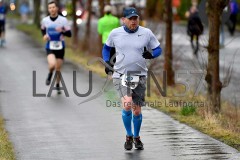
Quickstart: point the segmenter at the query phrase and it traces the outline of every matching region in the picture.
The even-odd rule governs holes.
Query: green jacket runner
[[[98,24],[98,32],[101,36],[102,34],[102,43],[104,44],[106,41],[108,37],[110,32],[115,28],[116,28],[120,26],[119,19],[111,14],[106,14],[101,18],[99,19]]]

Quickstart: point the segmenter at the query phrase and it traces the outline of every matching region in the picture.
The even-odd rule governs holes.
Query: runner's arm
[[[162,51],[163,50],[159,47],[161,46],[159,46],[151,51],[154,51],[152,52],[153,56],[153,58],[155,58],[161,55]]]
[[[42,36],[45,36],[46,34],[46,28],[43,29],[42,27],[41,30]]]
[[[70,37],[72,36],[71,30],[67,30],[67,31],[61,33],[65,36]]]
[[[104,44],[102,52],[103,59],[107,64],[107,66],[105,66],[105,72],[108,76],[110,72],[112,74],[113,73],[113,69],[111,68],[113,68],[113,64],[111,64],[110,59],[110,53],[111,47],[106,45],[107,44]]]
[[[148,44],[148,47],[146,48],[151,48],[152,50],[152,58],[155,58],[159,56],[160,54],[161,56],[162,50],[160,46],[160,44],[156,37],[151,30],[147,30],[149,31],[149,36],[150,40]]]
[[[64,20],[63,31],[61,32],[64,36],[71,37],[72,35],[71,31],[71,27],[70,27],[66,18]]]
[[[102,51],[102,56],[104,61],[106,62],[110,61],[110,53],[111,47],[105,44],[104,45]]]

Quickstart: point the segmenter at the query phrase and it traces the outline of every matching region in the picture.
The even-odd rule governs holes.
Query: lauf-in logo
[[[133,77],[129,76],[125,78],[127,79],[125,80],[129,81],[133,80]]]

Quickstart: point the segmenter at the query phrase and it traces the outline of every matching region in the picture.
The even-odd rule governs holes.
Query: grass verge
[[[0,160],[14,160],[15,158],[13,147],[8,138],[8,135],[5,129],[4,128],[4,121],[1,116],[0,119]]]
[[[160,97],[153,88],[153,94],[151,90],[151,98],[147,97],[146,100],[153,103],[157,101],[162,103],[158,106],[154,105],[152,106],[169,115],[175,119],[192,127],[198,130],[235,148],[240,151],[240,111],[233,107],[229,104],[223,102],[222,112],[218,114],[210,114],[208,105],[205,104],[206,100],[203,96],[196,97],[193,99],[189,97],[181,98],[182,99],[166,98]],[[105,76],[104,69],[102,65],[98,63],[93,65],[89,65],[86,63],[94,57],[86,55],[79,50],[73,50],[70,48],[66,48],[66,58],[78,64],[80,64],[85,68],[89,69],[103,77]],[[43,42],[41,39],[40,31],[33,25],[20,25],[16,28],[30,35],[39,42],[43,44]],[[185,106],[180,106],[184,102],[201,102],[204,104],[193,104]],[[170,88],[170,95],[172,90],[181,90],[181,88],[175,88]],[[169,104],[178,104],[172,106]]]

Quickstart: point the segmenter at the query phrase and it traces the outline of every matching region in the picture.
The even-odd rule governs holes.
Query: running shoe
[[[136,149],[143,150],[144,149],[143,144],[140,139],[140,137],[136,137],[138,138],[134,138],[134,142],[135,146]]]
[[[61,94],[60,85],[58,84],[56,84],[57,93],[60,94]]]
[[[131,136],[126,136],[126,141],[124,145],[124,148],[127,150],[131,150],[133,147],[133,137]]]

